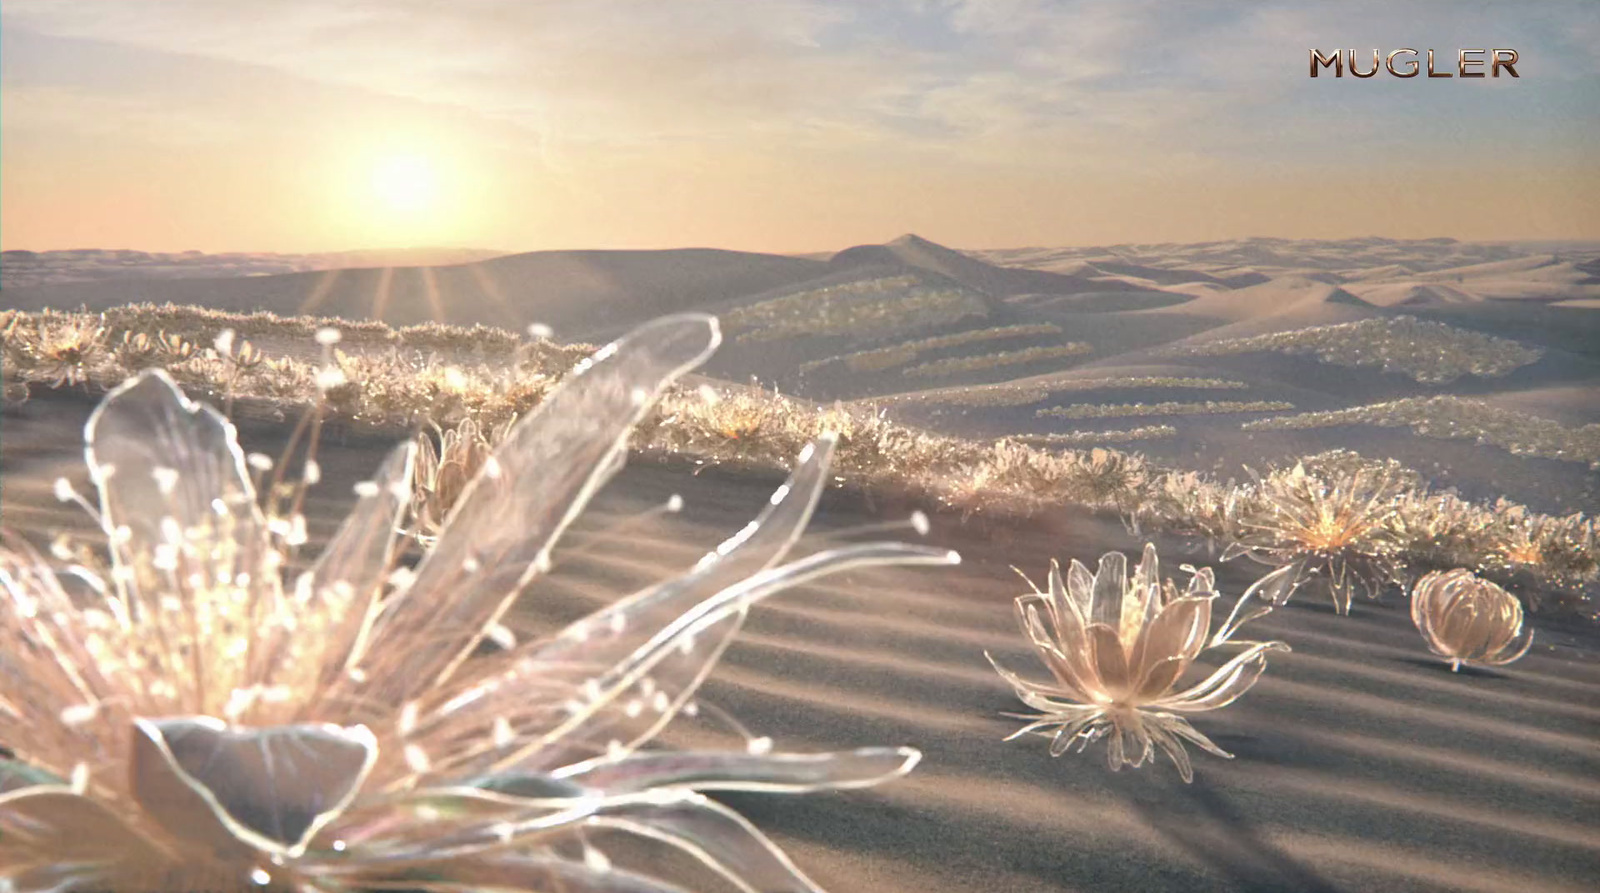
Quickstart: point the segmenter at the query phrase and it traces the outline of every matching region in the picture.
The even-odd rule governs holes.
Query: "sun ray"
[[[497,307],[504,311],[504,316],[508,322],[520,324],[521,321],[510,303],[507,299],[502,288],[487,268],[481,264],[471,264],[468,268],[484,295],[494,302]]]
[[[417,269],[421,277],[425,296],[430,309],[431,318],[435,321],[441,323],[446,322],[445,312],[440,291],[438,284],[436,270],[432,267],[422,267]]]
[[[298,312],[303,315],[310,315],[324,301],[343,272],[341,267],[324,271],[301,305]]]
[[[375,320],[384,321],[384,316],[390,299],[394,272],[394,267],[385,267],[381,270],[374,296],[371,318]]]

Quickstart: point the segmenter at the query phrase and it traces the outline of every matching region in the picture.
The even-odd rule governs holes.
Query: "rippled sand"
[[[1040,891],[1091,890],[1404,891],[1590,890],[1600,871],[1600,638],[1594,630],[1542,620],[1534,649],[1524,660],[1500,671],[1451,673],[1428,654],[1395,593],[1339,619],[1320,593],[1306,593],[1257,628],[1294,646],[1239,703],[1195,721],[1237,760],[1196,754],[1196,781],[1184,786],[1168,764],[1110,774],[1101,748],[1052,760],[1042,740],[1000,742],[1019,723],[998,714],[1023,708],[982,659],[985,648],[1017,667],[1034,666],[1012,618],[1010,601],[1021,585],[1010,565],[1041,576],[1050,556],[1084,558],[1140,545],[1115,522],[1061,516],[1021,528],[996,528],[935,516],[932,539],[960,550],[967,561],[955,569],[862,572],[783,594],[761,605],[704,690],[704,697],[789,751],[906,743],[923,748],[925,759],[910,777],[870,790],[791,798],[749,795],[729,799],[831,891]],[[571,533],[554,576],[535,585],[522,603],[522,625],[546,630],[687,565],[755,515],[777,481],[634,467],[615,482]],[[86,519],[53,501],[50,482],[63,473],[85,487],[80,438],[90,399],[52,394],[5,412],[0,429],[0,521],[36,537]],[[374,470],[387,442],[341,438],[331,431],[320,454],[325,480],[309,504],[314,537],[326,537],[353,499],[350,486]],[[832,531],[879,520],[883,514],[845,493],[825,498],[809,541],[820,546]],[[674,493],[685,496],[685,512],[613,530]],[[246,448],[277,452],[285,429],[253,427],[244,433]],[[1249,582],[1249,567],[1221,566],[1222,591],[1229,601]],[[1175,542],[1157,541],[1167,564],[1204,561]]]

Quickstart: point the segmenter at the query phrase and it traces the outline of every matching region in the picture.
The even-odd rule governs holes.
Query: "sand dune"
[[[1050,515],[1026,527],[979,529],[936,515],[931,540],[963,551],[962,567],[938,570],[858,572],[778,596],[759,608],[704,690],[704,697],[787,749],[808,750],[875,744],[915,744],[926,756],[911,776],[873,790],[800,797],[729,795],[728,799],[828,889],[839,891],[1276,891],[1576,891],[1589,889],[1600,865],[1592,819],[1600,810],[1600,752],[1594,748],[1600,669],[1594,628],[1539,624],[1534,652],[1503,671],[1453,674],[1428,654],[1398,602],[1358,603],[1351,617],[1335,617],[1325,599],[1310,592],[1261,622],[1256,631],[1291,643],[1294,653],[1276,656],[1261,683],[1236,705],[1196,718],[1196,725],[1238,756],[1231,761],[1197,753],[1195,783],[1183,786],[1167,764],[1111,774],[1101,748],[1052,760],[1041,741],[1000,742],[1020,724],[999,714],[1022,708],[982,658],[983,649],[1039,675],[1012,617],[1010,601],[1020,587],[1010,564],[1039,575],[1050,556],[1092,558],[1105,549],[1137,547],[1117,523]],[[756,513],[775,483],[641,467],[626,472],[572,530],[550,578],[537,584],[518,609],[517,626],[545,631],[685,566]],[[82,463],[76,437],[91,404],[80,396],[58,395],[7,413],[0,473],[5,521],[37,531],[85,519],[52,499],[48,481]],[[313,539],[325,537],[352,500],[351,485],[380,461],[383,441],[331,439],[323,445],[324,482],[311,506]],[[878,519],[845,493],[825,498],[811,546],[849,526]],[[685,510],[620,535],[606,531],[674,494],[685,496]],[[277,452],[283,430],[253,427],[243,432],[247,448]],[[1252,578],[1247,567],[1218,567],[1229,600]],[[1215,563],[1163,540],[1164,562]],[[623,864],[635,851],[603,836],[595,842]],[[692,874],[693,889],[725,891],[715,880]]]
[[[885,244],[857,246],[840,252],[831,259],[834,266],[867,266],[900,265],[936,272],[997,298],[1023,294],[1071,294],[1089,291],[1135,291],[1138,287],[1113,279],[1093,279],[1087,276],[998,266],[936,244],[911,233]]]

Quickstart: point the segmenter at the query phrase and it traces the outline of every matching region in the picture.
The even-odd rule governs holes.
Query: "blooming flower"
[[[1388,523],[1396,513],[1401,486],[1389,471],[1359,470],[1314,474],[1299,465],[1255,481],[1256,508],[1243,514],[1238,524],[1246,532],[1223,552],[1223,562],[1243,555],[1264,564],[1294,568],[1293,579],[1274,589],[1277,604],[1257,603],[1249,609],[1264,612],[1287,601],[1306,575],[1323,575],[1338,614],[1348,614],[1354,590],[1359,586],[1373,599],[1387,583],[1394,582],[1400,548]]]
[[[1106,738],[1110,769],[1142,766],[1158,746],[1173,762],[1186,783],[1194,777],[1184,740],[1222,757],[1232,756],[1191,726],[1184,715],[1225,707],[1247,691],[1265,670],[1267,652],[1290,650],[1281,642],[1252,643],[1200,683],[1176,692],[1177,683],[1208,644],[1212,605],[1217,596],[1211,569],[1192,570],[1187,587],[1180,591],[1170,578],[1161,580],[1156,549],[1147,544],[1140,562],[1129,576],[1125,556],[1115,551],[1103,555],[1095,574],[1075,559],[1064,577],[1052,561],[1047,589],[1018,597],[1014,605],[1023,631],[1053,676],[1053,682],[1035,682],[1021,677],[985,654],[1022,701],[1040,713],[1028,715],[1008,714],[1031,722],[1005,740],[1035,733],[1052,739],[1051,755],[1060,756],[1076,743],[1080,752],[1095,740]]]
[[[586,827],[620,829],[680,846],[745,890],[815,891],[816,887],[749,822],[700,792],[719,788],[793,792],[869,785],[908,772],[920,755],[907,747],[813,754],[644,749],[687,705],[754,603],[779,589],[855,565],[955,563],[955,553],[897,543],[852,544],[783,564],[826,484],[833,439],[814,442],[760,517],[684,574],[625,598],[544,641],[504,642],[499,621],[527,584],[549,569],[551,546],[625,457],[629,432],[673,380],[703,362],[720,340],[714,318],[686,314],[647,324],[583,363],[509,434],[458,498],[434,546],[411,571],[395,570],[401,525],[412,494],[413,445],[394,450],[311,569],[285,582],[287,558],[306,537],[303,516],[263,509],[233,427],[213,409],[190,402],[162,371],[144,372],[108,394],[86,425],[87,456],[112,567],[103,578],[82,571],[91,591],[69,594],[55,568],[16,536],[0,550],[0,739],[11,751],[0,764],[0,885],[17,891],[328,890],[392,887],[674,891],[665,881],[616,869],[582,838]],[[510,646],[486,657],[477,653],[486,637]]]
[[[1447,571],[1434,571],[1421,578],[1413,587],[1411,609],[1413,622],[1433,652],[1451,663],[1452,670],[1457,672],[1462,664],[1503,665],[1521,658],[1531,646],[1533,631],[1529,629],[1519,645],[1517,641],[1523,630],[1523,610],[1518,599],[1493,582],[1479,578],[1466,568]]]

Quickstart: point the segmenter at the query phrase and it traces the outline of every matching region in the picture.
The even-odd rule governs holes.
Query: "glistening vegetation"
[[[656,412],[645,417],[631,441],[635,450],[657,459],[763,470],[786,468],[803,446],[825,429],[841,432],[832,472],[853,488],[901,494],[985,516],[1023,516],[1071,505],[1118,512],[1142,527],[1205,538],[1221,549],[1247,536],[1244,521],[1270,512],[1268,478],[1234,484],[1199,473],[1157,467],[1137,454],[1100,448],[1084,451],[1039,448],[1010,439],[986,442],[932,433],[891,421],[866,402],[826,407],[747,388],[669,388]],[[546,358],[557,349],[540,342],[514,363],[450,363],[438,358],[337,357],[333,369],[290,357],[268,357],[245,370],[210,347],[197,348],[180,333],[161,333],[163,341],[190,345],[166,367],[191,393],[221,400],[233,394],[239,414],[293,417],[317,402],[319,376],[325,376],[327,411],[334,422],[393,432],[432,422],[451,427],[470,418],[485,431],[534,409],[565,370]],[[1391,484],[1379,526],[1394,540],[1386,559],[1402,574],[1466,566],[1526,594],[1532,603],[1551,597],[1586,614],[1595,611],[1587,601],[1597,579],[1595,519],[1580,513],[1555,518],[1509,502],[1475,503],[1429,489],[1416,477],[1390,469]],[[4,327],[5,384],[13,399],[52,385],[109,389],[137,370],[92,314],[11,314]],[[1307,497],[1349,487],[1349,478],[1371,464],[1349,454],[1305,463],[1297,492]],[[62,351],[46,346],[58,337],[40,329],[70,325],[77,332]]]
[[[930,285],[912,274],[812,289],[736,308],[723,316],[724,324],[742,341],[769,341],[801,336],[831,336],[848,335],[864,341],[948,325],[969,318],[986,318],[991,309],[981,296],[956,286]]]
[[[945,358],[913,366],[905,370],[904,374],[909,377],[941,377],[956,374],[1027,364],[1047,360],[1086,355],[1093,352],[1092,346],[1082,342],[1071,342],[1062,345],[1030,347],[1013,351],[1003,351],[971,356]]]
[[[644,325],[564,378],[535,411],[505,431],[414,568],[399,563],[411,499],[414,443],[402,443],[362,485],[353,511],[306,572],[286,575],[307,536],[301,498],[317,477],[312,456],[298,486],[276,475],[257,493],[273,462],[243,454],[232,425],[215,409],[193,403],[162,370],[147,370],[112,389],[86,425],[87,458],[99,511],[62,479],[56,493],[96,514],[102,560],[71,569],[88,589],[69,595],[59,571],[22,539],[0,540],[0,713],[7,715],[0,768],[0,888],[29,891],[332,893],[353,890],[658,891],[676,889],[654,863],[642,874],[614,865],[587,837],[598,828],[676,846],[742,890],[821,891],[770,840],[707,789],[792,793],[871,785],[908,773],[921,755],[909,747],[869,747],[829,753],[770,753],[770,739],[745,739],[737,749],[660,749],[658,734],[682,715],[752,607],[776,591],[854,566],[955,564],[954,552],[895,542],[855,542],[786,562],[830,479],[831,436],[809,443],[758,518],[686,572],[616,601],[547,638],[518,642],[500,622],[525,588],[551,569],[551,548],[627,453],[627,433],[675,380],[704,361],[720,340],[714,319],[685,314]]]
[[[1307,429],[1351,425],[1369,425],[1381,427],[1408,427],[1419,436],[1456,440],[1471,440],[1500,447],[1516,455],[1585,463],[1600,470],[1600,423],[1573,428],[1552,420],[1463,397],[1442,395],[1431,397],[1416,397],[1362,406],[1250,421],[1241,426],[1247,431]]]
[[[853,372],[884,371],[913,362],[922,352],[970,344],[1028,336],[1061,334],[1060,326],[1050,323],[1019,324],[972,330],[927,338],[805,363],[799,367],[802,374],[841,364]]]
[[[1176,347],[1163,352],[1173,356],[1215,356],[1261,352],[1276,352],[1291,355],[1314,355],[1322,362],[1349,367],[1376,367],[1388,372],[1403,374],[1423,384],[1447,384],[1467,375],[1488,378],[1501,377],[1541,359],[1544,350],[1507,339],[1403,315],[1391,318],[1380,318]]]
[[[1171,438],[1176,436],[1177,429],[1169,425],[1154,425],[1121,430],[1057,432],[1043,434],[1019,435],[1015,438],[1025,443],[1044,446],[1086,446],[1100,444]]]
[[[1074,419],[1202,415],[1280,411],[1294,409],[1293,404],[1283,401],[1206,401],[1202,402],[1177,402],[1117,404],[1074,404],[1040,409],[1035,412],[1035,416]]]
[[[1111,377],[1071,379],[1023,384],[1011,382],[924,391],[884,398],[879,402],[961,406],[1017,406],[1044,401],[1055,394],[1103,390],[1158,389],[1197,389],[1242,390],[1250,386],[1245,382],[1217,379],[1174,377],[1121,376]]]

